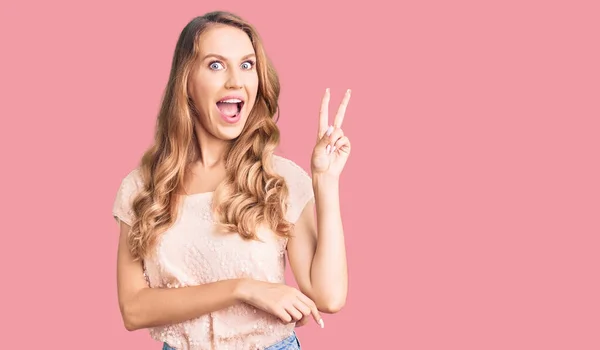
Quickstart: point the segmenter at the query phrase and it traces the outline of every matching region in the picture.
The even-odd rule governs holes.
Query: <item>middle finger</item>
[[[309,316],[311,313],[311,308],[299,299],[295,302],[294,301],[294,306],[305,316]]]
[[[342,124],[345,114],[347,106],[351,95],[351,91],[352,90],[348,89],[345,94],[343,99],[339,107],[334,121],[334,125],[336,128],[340,128]]]

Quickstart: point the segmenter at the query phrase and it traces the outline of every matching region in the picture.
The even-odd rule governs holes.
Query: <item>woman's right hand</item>
[[[284,284],[267,282],[255,280],[243,280],[240,286],[240,294],[241,298],[244,302],[273,315],[277,317],[286,323],[297,322],[305,318],[311,316],[323,329],[324,325],[321,316],[314,302],[300,291],[294,288]]]

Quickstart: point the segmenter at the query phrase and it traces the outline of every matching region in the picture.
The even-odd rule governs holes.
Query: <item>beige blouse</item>
[[[257,233],[263,242],[255,241],[245,241],[237,234],[222,235],[212,230],[212,215],[210,209],[213,192],[188,195],[184,198],[180,214],[173,226],[162,235],[153,255],[144,261],[145,276],[151,288],[174,288],[197,285],[226,279],[249,278],[278,283],[285,283],[285,255],[287,239],[276,235],[268,229],[260,229]],[[151,328],[149,332],[152,338],[178,349],[262,349],[291,335],[294,330],[295,324],[285,324],[274,316],[246,304],[239,304],[183,323]],[[306,204],[314,198],[312,182],[307,172],[291,160],[274,155],[272,159],[275,170],[285,179],[289,189],[287,221],[296,222]],[[123,179],[113,206],[113,217],[130,225],[132,221],[131,201],[142,184],[137,167]]]

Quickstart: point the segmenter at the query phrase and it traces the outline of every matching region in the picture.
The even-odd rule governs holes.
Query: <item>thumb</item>
[[[302,319],[296,323],[295,327],[301,327],[307,324],[310,319],[309,317],[305,316]]]

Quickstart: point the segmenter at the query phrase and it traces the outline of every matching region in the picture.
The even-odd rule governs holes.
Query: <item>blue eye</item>
[[[252,61],[247,61],[242,64],[243,69],[252,69],[253,65],[254,67],[254,62]]]
[[[209,67],[214,70],[217,70],[223,68],[221,64],[222,63],[216,62],[212,62]]]

